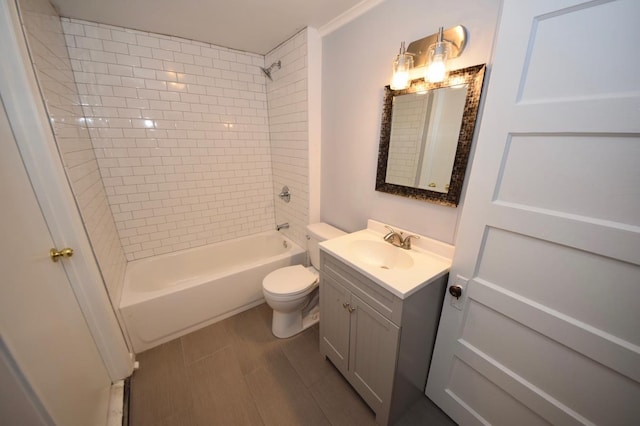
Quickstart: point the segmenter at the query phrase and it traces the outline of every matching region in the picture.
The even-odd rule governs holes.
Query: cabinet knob
[[[352,305],[348,302],[345,302],[342,304],[343,308],[347,309],[349,313],[353,313],[356,309],[356,307],[350,306]]]

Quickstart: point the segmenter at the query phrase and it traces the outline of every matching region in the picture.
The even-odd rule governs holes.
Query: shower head
[[[270,67],[269,69],[261,67],[260,68],[265,75],[272,81],[273,81],[272,77],[271,76],[271,71]]]
[[[273,81],[273,79],[271,76],[271,72],[275,66],[276,67],[279,69],[281,68],[281,62],[279,59],[278,61],[273,63],[272,65],[267,68],[260,67],[260,68],[263,72],[269,79],[269,80]]]

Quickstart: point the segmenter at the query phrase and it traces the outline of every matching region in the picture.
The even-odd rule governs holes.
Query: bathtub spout
[[[287,229],[289,228],[289,224],[287,223],[282,223],[284,224],[279,224],[276,226],[276,230],[279,231],[282,229]]]

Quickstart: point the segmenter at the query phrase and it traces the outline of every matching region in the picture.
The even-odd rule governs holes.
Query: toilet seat
[[[263,281],[263,290],[274,295],[290,296],[307,292],[314,287],[318,280],[318,276],[310,271],[302,265],[295,265],[278,269],[268,274]]]

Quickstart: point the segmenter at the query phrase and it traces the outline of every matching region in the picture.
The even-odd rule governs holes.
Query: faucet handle
[[[411,238],[415,239],[419,239],[421,238],[417,235],[408,235],[402,239],[401,247],[408,250],[411,249]]]
[[[389,232],[384,236],[384,240],[388,242],[393,242],[394,239],[401,239],[401,237],[402,233],[399,234],[392,228],[390,226],[384,225],[387,230],[388,228]]]
[[[389,226],[385,225],[384,226],[389,232],[385,235],[384,239],[386,240],[390,238],[391,238],[392,235],[395,234],[395,230]]]

